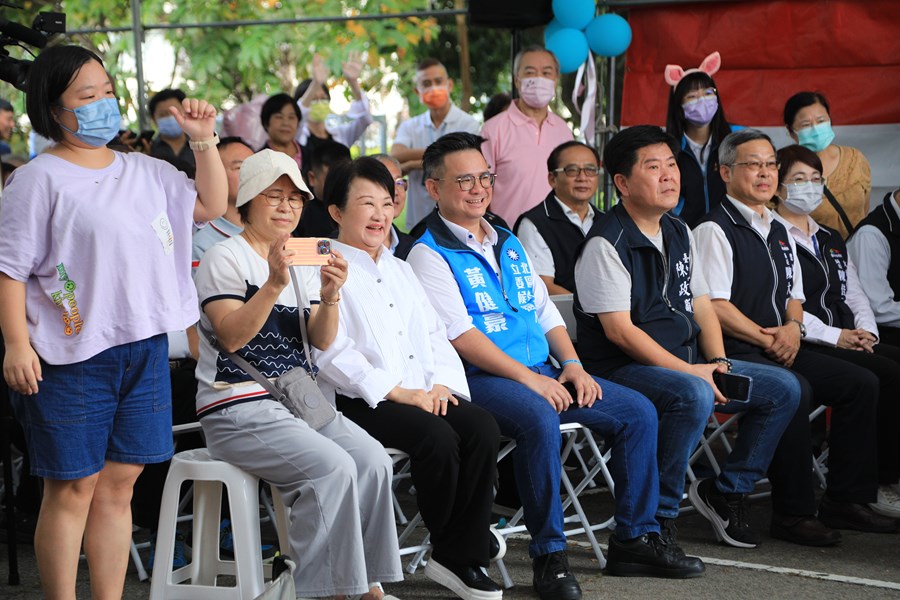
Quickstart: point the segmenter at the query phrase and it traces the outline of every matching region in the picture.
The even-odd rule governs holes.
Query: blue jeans
[[[658,516],[676,518],[682,500],[688,460],[697,445],[713,408],[714,398],[711,386],[699,377],[664,368],[632,363],[616,370],[610,377],[613,381],[642,392],[655,404],[659,415],[659,436],[657,454],[660,484]],[[724,493],[749,493],[765,474],[782,434],[796,412],[800,397],[800,387],[796,377],[784,369],[734,360],[732,372],[753,378],[750,401],[746,403],[732,402],[715,408],[716,412],[727,414],[743,413],[738,422],[738,438],[717,479],[717,488]]]
[[[652,404],[641,394],[610,382],[595,378],[602,388],[604,397],[589,408],[570,409],[559,415],[548,401],[524,385],[509,379],[478,372],[468,377],[473,402],[490,412],[498,423],[501,433],[516,440],[517,448],[513,455],[514,470],[519,494],[523,504],[525,524],[531,536],[530,555],[534,557],[566,549],[566,540],[563,531],[563,513],[560,498],[560,424],[578,422],[611,441],[612,456],[608,465],[616,486],[616,536],[625,541],[659,529],[654,517],[658,499],[658,473],[655,461],[657,430],[657,418]],[[562,372],[548,363],[530,369],[545,376],[557,378]]]

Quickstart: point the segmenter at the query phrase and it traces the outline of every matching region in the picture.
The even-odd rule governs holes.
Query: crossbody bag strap
[[[828,188],[827,186],[824,186],[824,194],[831,205],[835,210],[846,228],[848,237],[854,233],[855,229],[845,211],[836,198]]]
[[[246,373],[252,377],[255,381],[277,400],[281,401],[283,395],[269,379],[263,376],[261,372],[257,369],[245,359],[236,353],[228,352],[221,347],[213,333],[200,323],[198,325],[200,331],[205,337],[212,347],[216,349],[219,353],[225,356]]]
[[[305,286],[299,281],[299,277],[293,265],[290,269],[291,278],[297,299],[299,310],[299,325],[301,334],[302,344],[308,372],[315,382],[316,376],[311,357],[308,339],[308,335],[304,313],[305,308],[309,303],[306,297],[305,290]]]

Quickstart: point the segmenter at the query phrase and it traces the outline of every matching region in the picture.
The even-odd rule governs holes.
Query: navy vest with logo
[[[733,275],[730,302],[748,318],[764,328],[784,325],[786,307],[792,290],[794,258],[789,235],[785,227],[773,219],[767,239],[757,232],[727,197],[700,222],[712,221],[721,227],[732,249]],[[724,334],[725,349],[728,354],[753,352],[757,353],[760,348]]]
[[[866,225],[871,225],[877,228],[885,237],[889,245],[891,258],[887,274],[887,280],[893,292],[893,301],[900,301],[900,219],[894,209],[891,201],[892,193],[887,193],[881,206],[877,207],[857,226],[857,230]],[[857,264],[866,257],[859,257]]]
[[[834,327],[851,329],[855,328],[855,319],[852,311],[846,303],[847,286],[848,255],[846,246],[839,233],[833,229],[821,225],[814,238],[818,248],[818,256],[801,244],[797,244],[798,258],[801,266],[804,295],[806,299],[803,305],[804,311],[815,316],[827,325]]]
[[[465,245],[450,231],[437,212],[433,212],[427,219],[427,230],[415,243],[425,245],[441,255],[449,265],[474,326],[487,336],[491,341],[512,358],[529,367],[544,364],[549,358],[549,346],[539,320],[534,300],[534,276],[520,241],[508,230],[496,226],[498,241],[493,247],[500,270],[499,277],[484,256]]]
[[[549,248],[553,258],[555,275],[554,283],[570,291],[575,291],[574,269],[579,247],[586,237],[581,228],[570,221],[554,197],[552,190],[545,199],[539,204],[521,215],[515,225],[514,230],[517,235],[523,218],[527,218],[534,224]],[[602,212],[589,203],[589,209],[593,212],[594,222],[592,229],[596,227],[597,221]]]
[[[691,364],[698,361],[697,339],[700,329],[693,316],[693,298],[690,286],[692,259],[687,228],[683,222],[668,214],[663,215],[660,224],[662,231],[665,255],[639,230],[620,202],[595,223],[588,239],[596,235],[604,238],[614,246],[624,266],[631,276],[631,321],[672,354]],[[579,355],[589,371],[604,376],[634,361],[607,337],[597,316],[583,311],[577,290],[574,301]]]

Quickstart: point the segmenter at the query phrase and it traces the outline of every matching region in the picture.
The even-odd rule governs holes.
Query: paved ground
[[[573,538],[570,551],[571,565],[583,588],[585,598],[709,598],[713,599],[768,598],[863,598],[870,600],[885,598],[900,598],[900,535],[877,535],[846,532],[843,545],[829,549],[813,549],[796,546],[767,538],[759,548],[752,550],[734,549],[717,544],[707,523],[698,514],[686,514],[679,519],[679,537],[685,550],[703,558],[707,565],[706,576],[699,579],[676,581],[635,578],[624,579],[602,575],[583,535]],[[0,548],[0,598],[11,600],[41,599],[32,547],[28,544],[20,548],[21,586],[8,586],[7,553],[3,544]],[[531,576],[526,537],[510,539],[510,548],[505,562],[516,585],[503,596],[512,599],[536,598],[530,587]],[[405,600],[432,599],[450,599],[454,597],[426,578],[420,570],[401,583],[390,586],[389,591]],[[592,518],[608,514],[611,507],[608,493],[593,493],[584,500],[585,507]],[[143,599],[149,596],[149,583],[139,582],[132,565],[128,575],[124,598]],[[762,531],[769,518],[768,500],[755,502],[751,519]],[[79,598],[90,598],[86,568],[83,563],[79,575]],[[601,532],[600,543],[605,543],[607,535]],[[499,574],[492,568],[492,575],[499,580]]]

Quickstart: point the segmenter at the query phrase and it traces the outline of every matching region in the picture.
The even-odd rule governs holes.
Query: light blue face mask
[[[798,137],[798,143],[802,146],[814,152],[821,152],[832,143],[835,137],[830,121],[815,124],[815,125],[798,130],[796,133]]]
[[[166,116],[157,120],[157,127],[159,132],[162,136],[172,138],[178,137],[184,132],[174,116]]]
[[[94,147],[102,147],[117,136],[121,125],[121,117],[117,100],[113,98],[103,98],[71,110],[62,106],[62,109],[75,114],[78,126],[75,131],[69,129],[60,123],[60,127],[71,134],[84,143]]]

